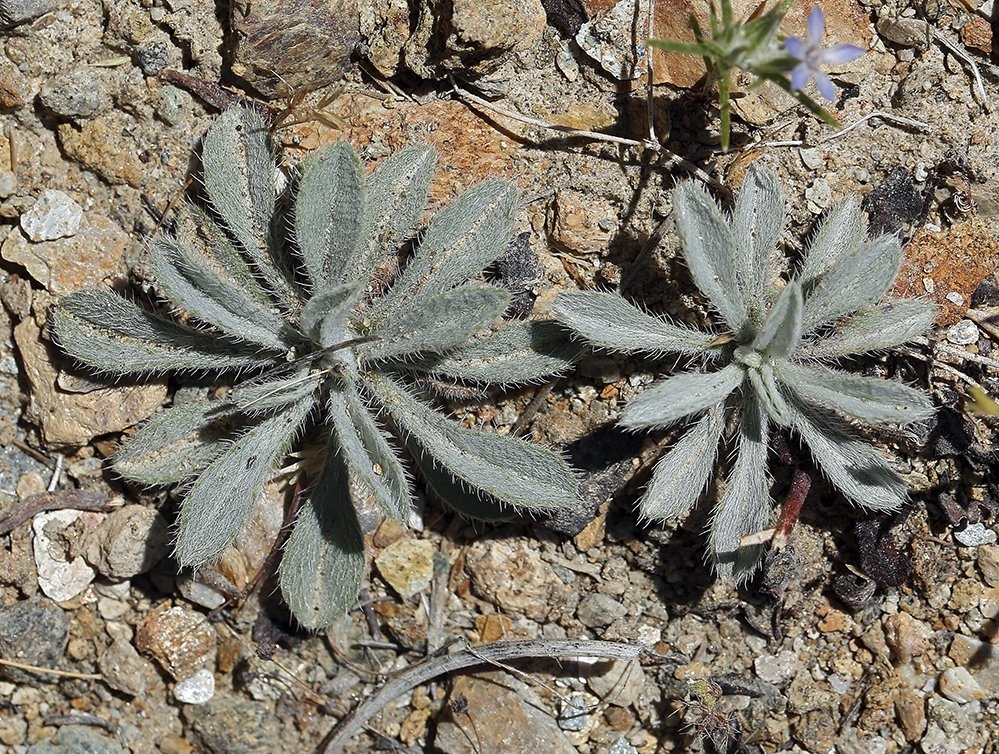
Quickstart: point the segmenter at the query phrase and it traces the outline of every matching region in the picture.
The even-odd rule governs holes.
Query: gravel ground
[[[346,0],[207,4],[184,0],[0,0],[4,55],[0,57],[0,327],[0,659],[61,670],[63,676],[0,665],[0,751],[35,754],[313,752],[340,717],[394,678],[399,689],[344,750],[625,754],[680,751],[962,754],[995,751],[999,733],[999,564],[995,419],[976,413],[971,385],[999,395],[999,147],[992,29],[957,3],[921,3],[919,14],[894,1],[844,0],[827,9],[827,39],[869,45],[867,55],[836,74],[839,135],[766,88],[737,99],[733,151],[719,154],[716,110],[687,59],[655,58],[650,76],[633,40],[645,38],[648,3],[629,0]],[[873,229],[901,234],[908,246],[896,293],[932,298],[941,305],[938,333],[897,353],[869,359],[860,367],[929,389],[941,409],[931,426],[877,437],[913,491],[912,506],[890,517],[852,510],[816,477],[778,589],[716,582],[702,560],[706,508],[679,524],[646,527],[631,508],[656,452],[671,435],[629,436],[611,426],[622,405],[673,365],[589,356],[565,379],[451,408],[461,423],[508,432],[516,423],[537,441],[564,450],[579,472],[589,511],[584,520],[474,525],[422,499],[412,530],[387,521],[369,535],[374,561],[357,609],[320,636],[291,629],[267,579],[256,584],[282,520],[283,485],[269,487],[237,549],[196,575],[178,572],[169,552],[176,495],[129,489],[104,468],[120,434],[193,385],[168,382],[99,386],[72,371],[47,342],[46,310],[60,295],[89,285],[126,285],[152,299],[142,252],[191,173],[192,150],[221,106],[250,99],[269,110],[283,165],[290,168],[313,148],[346,137],[371,165],[406,144],[428,142],[441,152],[433,207],[486,176],[501,175],[521,187],[516,266],[499,271],[541,318],[558,289],[613,286],[674,317],[707,318],[677,257],[668,192],[686,170],[645,144],[651,126],[665,147],[732,189],[756,159],[778,171],[788,199],[787,251],[796,253],[826,208],[848,193],[861,193]],[[477,672],[426,673],[430,683],[406,684],[406,668],[435,668],[448,653],[511,640],[555,641],[598,639],[652,648],[643,656],[482,661]],[[657,0],[654,33],[668,37],[699,3]],[[543,127],[541,121],[635,140],[631,147]],[[787,33],[800,34],[810,5],[798,1],[787,18]],[[221,583],[252,593],[223,606]],[[295,25],[291,5],[308,9],[307,22]],[[454,93],[452,83],[491,104]],[[744,17],[756,4],[734,3]]]

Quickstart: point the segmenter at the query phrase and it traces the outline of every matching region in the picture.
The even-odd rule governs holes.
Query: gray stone
[[[971,319],[963,319],[946,330],[945,336],[948,341],[957,345],[970,345],[978,342],[980,335],[977,325]]]
[[[938,679],[938,691],[944,696],[954,702],[962,704],[982,699],[984,695],[981,686],[965,667],[956,667],[945,670]]]
[[[60,728],[57,734],[51,738],[35,743],[27,749],[27,754],[123,754],[123,750],[119,743],[98,728],[92,726],[76,725],[67,725]]]
[[[98,667],[106,682],[117,691],[130,696],[139,696],[145,693],[147,687],[146,676],[150,671],[155,672],[153,665],[139,655],[132,644],[122,638],[118,638],[99,656]]]
[[[954,531],[954,538],[961,544],[968,547],[976,547],[984,545],[992,545],[996,543],[997,539],[997,533],[992,529],[987,527],[981,522],[967,524],[964,528]]]
[[[236,751],[242,754],[270,754],[288,750],[284,731],[281,723],[274,714],[273,704],[255,703],[244,698],[228,696],[217,696],[206,704],[188,706],[186,713],[197,740],[208,754],[231,754]]]
[[[560,729],[568,731],[581,731],[585,729],[588,721],[589,713],[584,695],[579,693],[573,693],[569,699],[568,703],[564,704],[557,720],[557,723]]]
[[[547,754],[573,754],[577,751],[530,687],[504,672],[490,671],[457,677],[450,693],[451,704],[446,705],[437,726],[435,748],[445,754],[484,754],[488,752],[543,752]]]
[[[55,667],[65,650],[68,640],[70,621],[69,616],[59,607],[44,599],[31,599],[18,602],[0,611],[0,656],[8,660],[44,667]],[[38,684],[39,675],[0,665],[0,678],[17,683]]]
[[[582,600],[577,609],[577,617],[584,625],[590,628],[603,627],[624,616],[627,612],[626,608],[620,602],[600,593],[592,593]]]
[[[62,4],[54,0],[0,0],[0,27],[14,27],[31,21],[57,8]]]
[[[135,60],[145,76],[156,76],[166,67],[169,61],[168,46],[164,41],[158,41],[145,42],[135,49]]]
[[[155,509],[140,505],[128,505],[113,512],[85,538],[83,549],[86,558],[100,574],[113,579],[125,579],[148,571],[169,552],[171,536],[167,523]]]
[[[83,208],[64,192],[53,189],[45,189],[32,207],[20,216],[20,227],[32,242],[48,241],[75,235],[79,229],[83,218]]]
[[[215,694],[215,681],[213,673],[207,669],[201,669],[190,677],[178,681],[173,690],[174,698],[185,704],[199,705],[209,702]]]
[[[93,69],[75,69],[56,76],[44,85],[39,92],[39,101],[44,108],[55,115],[68,119],[92,117],[110,106],[110,100],[102,81],[94,76]]]
[[[927,700],[929,723],[920,745],[921,751],[936,754],[962,754],[969,751],[983,751],[985,741],[986,731],[984,727],[976,724],[981,715],[981,703],[975,702],[963,705],[935,696]]]

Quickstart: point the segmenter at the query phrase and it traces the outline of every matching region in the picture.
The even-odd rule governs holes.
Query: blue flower
[[[856,59],[865,52],[862,48],[848,44],[839,44],[826,48],[820,47],[825,31],[824,14],[819,5],[814,5],[810,13],[807,25],[808,42],[795,37],[789,37],[783,41],[789,55],[800,61],[790,73],[790,85],[792,90],[802,90],[813,77],[819,92],[824,99],[832,102],[835,98],[835,87],[827,74],[820,70],[821,66],[839,65]]]

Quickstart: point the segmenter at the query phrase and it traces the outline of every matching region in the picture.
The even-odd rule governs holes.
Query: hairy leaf
[[[859,203],[854,195],[850,196],[832,208],[826,216],[806,252],[798,278],[803,288],[809,289],[811,285],[863,245],[866,227]]]
[[[285,548],[280,566],[279,581],[282,594],[294,617],[304,628],[314,630],[327,626],[344,616],[355,602],[364,576],[365,560],[363,537],[350,493],[346,465],[336,450],[332,448],[319,479],[308,500],[301,509]]]
[[[648,389],[627,404],[622,413],[620,423],[628,428],[661,427],[720,403],[744,381],[745,370],[741,365],[730,364],[719,371],[710,373],[692,372],[672,376]]]
[[[316,390],[323,378],[322,374],[310,369],[307,364],[299,364],[293,371],[283,370],[278,374],[267,374],[253,380],[244,382],[235,387],[227,400],[242,413],[248,415],[269,415],[302,401],[312,399]]]
[[[190,204],[184,204],[178,213],[175,231],[178,242],[193,252],[215,274],[223,277],[239,291],[239,296],[270,311],[274,306],[274,302],[268,292],[261,284],[243,254],[236,250],[228,236],[207,211]]]
[[[803,332],[811,332],[843,315],[873,305],[879,301],[896,276],[900,268],[902,256],[900,244],[895,236],[883,236],[860,247],[845,257],[822,277],[816,280],[805,294]]]
[[[245,526],[253,507],[265,484],[273,475],[278,464],[286,455],[313,405],[312,400],[303,400],[277,415],[265,419],[238,437],[202,472],[185,497],[179,514],[175,556],[182,566],[199,566],[217,559]]]
[[[347,322],[364,288],[364,283],[357,281],[324,289],[313,296],[302,309],[300,323],[301,330],[316,341],[323,347],[330,347],[346,338]]]
[[[130,436],[124,438],[112,460],[114,469],[125,478],[143,485],[159,486],[180,483],[198,474],[212,462],[227,446],[227,438],[232,430],[232,408],[220,401],[197,401],[175,405],[162,411],[148,420]]]
[[[739,286],[739,276],[736,270],[737,253],[732,233],[721,210],[712,198],[697,184],[688,182],[678,186],[674,193],[677,228],[682,241],[684,257],[695,284],[721,316],[734,333],[740,334],[748,324],[747,306]]]
[[[833,358],[876,351],[896,346],[911,340],[932,327],[936,314],[936,307],[932,303],[918,300],[901,300],[870,309],[862,310],[837,325],[832,333],[803,343],[798,352],[804,358]]]
[[[711,478],[715,469],[718,447],[724,427],[724,412],[719,404],[707,410],[703,417],[668,451],[661,456],[654,467],[651,479],[638,505],[640,514],[646,518],[656,520],[669,520],[685,516],[693,506]]]
[[[260,368],[283,354],[253,346],[222,342],[205,333],[196,332],[155,316],[136,306],[122,297],[107,291],[91,289],[77,292],[62,298],[52,314],[52,323],[56,339],[63,350],[88,367],[105,374],[124,375],[158,373],[170,370],[191,370],[217,373],[224,370]]]
[[[419,292],[426,291],[430,294],[442,293],[466,281],[479,273],[503,253],[511,238],[517,201],[517,191],[511,184],[501,181],[485,181],[474,186],[454,200],[449,206],[437,213],[422,238],[416,253],[390,290],[369,312],[371,319],[377,322],[388,318],[407,306]]]
[[[784,204],[776,174],[771,170],[754,163],[745,176],[733,210],[732,228],[735,256],[734,263],[742,292],[753,319],[759,321],[763,318],[768,288],[775,274],[769,259],[775,252],[785,220]]]
[[[540,321],[518,321],[467,345],[461,346],[443,355],[418,361],[416,366],[435,375],[452,379],[503,385],[527,383],[563,371],[571,365],[581,350],[579,345],[572,342],[563,328],[555,323]]]
[[[885,511],[896,510],[906,503],[907,495],[905,485],[880,454],[867,443],[848,434],[832,419],[798,405],[793,424],[794,428],[808,447],[812,458],[833,486],[852,503],[871,510]]]
[[[276,167],[269,141],[269,131],[258,114],[250,108],[236,107],[223,112],[204,136],[202,157],[203,181],[210,204],[256,267],[264,281],[286,308],[294,308],[298,297],[276,257],[271,224],[277,198],[274,172]]]
[[[552,315],[594,346],[624,353],[651,353],[674,352],[692,354],[701,352],[710,347],[716,336],[670,323],[644,313],[617,294],[585,291],[573,291],[559,294],[552,307]]]
[[[389,156],[366,180],[365,204],[358,244],[353,257],[354,268],[345,267],[343,280],[360,279],[369,274],[385,256],[396,256],[400,244],[411,236],[421,213],[425,206],[436,160],[436,152],[429,146],[414,146]]]
[[[295,236],[303,262],[314,292],[320,292],[337,283],[352,282],[359,280],[353,273],[371,272],[357,269],[355,250],[359,243],[364,205],[364,181],[359,159],[349,143],[341,141],[304,160],[295,203]]]
[[[751,577],[758,565],[763,551],[762,546],[740,546],[744,537],[768,528],[773,515],[773,501],[770,495],[767,475],[768,439],[767,419],[758,403],[748,399],[742,408],[735,462],[726,482],[725,492],[715,508],[710,529],[710,548],[717,572],[724,577],[744,581]]]
[[[791,410],[777,384],[773,366],[769,363],[764,363],[760,368],[747,370],[747,374],[757,400],[762,407],[767,417],[783,427],[790,425],[792,415]]]
[[[397,452],[390,444],[384,433],[368,410],[353,384],[348,382],[341,390],[331,390],[326,408],[328,422],[333,429],[335,439],[342,452],[352,476],[368,489],[388,516],[397,520],[405,521],[411,509],[409,485],[404,468],[398,458]]]
[[[877,378],[869,378],[829,369],[786,362],[776,365],[776,376],[804,401],[821,408],[835,410],[861,422],[872,424],[905,424],[924,419],[932,415],[935,409],[929,397],[923,393],[899,383]]]
[[[782,290],[752,344],[754,350],[774,358],[786,357],[792,352],[800,341],[803,321],[802,312],[803,302],[801,288],[795,281],[790,281]]]
[[[421,295],[418,304],[394,311],[388,318],[378,324],[370,334],[377,339],[358,346],[357,352],[366,362],[410,356],[426,352],[439,353],[461,344],[474,334],[484,329],[504,312],[509,302],[510,294],[500,289],[478,285],[459,286],[438,295]]]
[[[468,487],[434,463],[432,458],[424,455],[422,447],[414,442],[408,442],[407,447],[427,485],[436,498],[462,516],[476,520],[495,522],[511,520],[518,516],[516,510],[499,502]]]
[[[197,254],[179,240],[162,234],[155,239],[150,248],[150,257],[158,288],[180,309],[194,314],[200,321],[218,328],[234,341],[247,341],[272,350],[286,350],[294,343],[295,335],[282,319],[264,305],[245,296],[243,290],[213,268],[211,259]]]
[[[397,383],[385,377],[369,375],[368,381],[386,407],[396,425],[438,465],[467,485],[515,508],[540,511],[571,508],[578,504],[576,482],[569,468],[560,457],[547,450],[519,439],[473,430],[463,429],[416,399]]]

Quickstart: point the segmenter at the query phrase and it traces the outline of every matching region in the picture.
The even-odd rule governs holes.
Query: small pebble
[[[599,663],[591,674],[587,676],[586,683],[590,690],[604,703],[619,707],[628,707],[636,702],[645,688],[646,676],[640,665],[636,662],[624,660],[616,660],[609,663]]]
[[[113,579],[125,579],[148,571],[169,553],[171,537],[168,524],[158,511],[151,507],[140,505],[127,505],[110,514],[100,525],[89,534],[84,542],[83,550],[87,559],[100,574]]]
[[[577,609],[577,617],[584,625],[590,628],[603,627],[624,616],[627,612],[626,608],[619,602],[605,595],[598,593],[592,593],[582,599]]]
[[[29,22],[53,10],[63,3],[52,0],[4,0],[0,6],[0,28],[9,28]]]
[[[167,44],[161,41],[143,42],[135,50],[135,60],[145,76],[156,76],[166,67],[169,61]]]
[[[123,754],[123,750],[118,742],[111,738],[109,734],[93,726],[87,725],[69,725],[63,724],[58,730],[56,735],[46,740],[35,743],[26,750],[26,754]]]
[[[185,704],[204,704],[213,698],[215,691],[215,683],[214,674],[206,669],[201,669],[192,676],[178,681],[173,690],[174,698]]]
[[[796,653],[791,650],[784,650],[776,655],[764,655],[754,660],[754,668],[758,677],[762,680],[775,684],[791,679],[803,666]]]
[[[977,325],[971,319],[964,319],[947,329],[946,334],[946,339],[950,342],[959,345],[969,345],[977,343],[980,337]]]
[[[805,197],[818,208],[820,212],[829,206],[832,198],[832,191],[829,182],[824,178],[816,178],[810,187],[805,190]]]
[[[822,150],[817,148],[806,148],[799,150],[799,155],[804,166],[811,170],[816,170],[822,167],[825,163]]]
[[[608,750],[608,754],[639,754],[639,750],[624,737],[620,737],[614,742]]]
[[[159,610],[149,615],[137,627],[135,645],[139,652],[154,659],[175,678],[186,678],[192,676],[195,670],[214,663],[217,637],[215,631],[203,615],[182,607],[175,607],[164,610]]]
[[[435,547],[430,541],[406,538],[389,545],[375,557],[375,563],[381,576],[405,600],[428,589],[433,575],[433,557],[436,551]]]
[[[95,78],[92,70],[74,69],[58,75],[43,85],[38,95],[41,105],[52,114],[67,119],[92,117],[105,109],[109,103],[105,90]]]
[[[0,609],[0,657],[9,660],[44,667],[56,667],[67,646],[70,624],[70,619],[67,613],[46,599],[35,598],[14,603]],[[22,684],[35,684],[39,679],[33,674],[11,667],[0,666],[0,679]]]
[[[992,587],[999,587],[999,546],[989,543],[980,546],[977,552],[977,563],[985,582]]]
[[[950,293],[946,294],[945,298],[956,306],[960,307],[965,305],[965,297],[960,293],[956,291],[951,291]]]
[[[151,669],[149,663],[138,654],[132,644],[122,638],[118,638],[107,647],[100,656],[98,662],[98,667],[105,680],[113,689],[129,696],[139,696],[145,693],[147,689],[145,678],[147,668]]]
[[[45,189],[30,209],[23,213],[20,218],[20,226],[29,239],[35,242],[47,241],[75,235],[79,229],[83,218],[83,208],[64,192],[54,189]]]
[[[587,705],[584,695],[580,693],[575,693],[571,695],[568,703],[564,704],[557,720],[558,725],[562,730],[573,731],[581,731],[585,729],[588,721]]]
[[[0,199],[5,199],[9,197],[16,191],[18,182],[16,174],[9,170],[0,171]]]
[[[997,535],[995,530],[987,527],[980,522],[969,524],[963,528],[954,531],[954,538],[961,544],[968,547],[977,547],[983,545],[994,545],[997,541]]]
[[[956,667],[945,670],[940,676],[938,682],[938,691],[948,699],[959,704],[963,704],[973,701],[981,700],[984,696],[981,686],[965,667]]]

